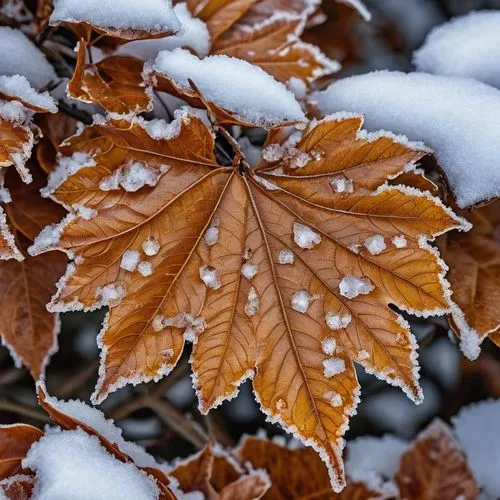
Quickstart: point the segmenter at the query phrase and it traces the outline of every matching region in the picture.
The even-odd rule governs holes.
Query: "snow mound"
[[[500,150],[500,91],[477,81],[463,78],[439,76],[417,73],[406,74],[400,72],[380,71],[343,79],[332,84],[324,91],[314,93],[312,97],[322,112],[329,113],[340,111],[362,112],[366,114],[365,127],[370,130],[384,129],[407,135],[410,140],[421,140],[434,149],[438,161],[446,176],[461,209],[500,195],[500,170],[499,166]]]
[[[95,26],[103,28],[134,29],[155,32],[167,32],[176,33],[182,28],[175,14],[170,0],[144,0],[140,1],[132,0],[55,0],[54,10],[50,18],[50,24],[53,25],[62,22],[86,22]]]
[[[95,436],[90,436],[80,429],[65,431],[48,428],[43,437],[32,446],[23,462],[23,466],[36,471],[36,486],[33,493],[33,500],[61,500],[65,499],[80,500],[103,498],[110,500],[151,500],[159,498],[159,491],[154,479],[138,469],[131,463],[123,463],[108,453]]]
[[[261,126],[270,127],[279,125],[285,122],[293,122],[306,120],[304,114],[294,96],[286,87],[260,68],[240,59],[221,55],[215,55],[200,59],[187,50],[178,48],[172,51],[163,51],[158,54],[152,65],[147,71],[154,70],[175,81],[180,88],[187,89],[191,88],[188,80],[192,80],[205,98],[223,108],[237,115],[241,120]]]
[[[129,55],[137,57],[144,60],[153,59],[161,50],[172,50],[178,47],[189,48],[193,49],[199,56],[207,56],[210,50],[211,41],[209,33],[205,23],[201,20],[192,16],[187,7],[187,3],[184,2],[174,5],[174,11],[182,26],[183,32],[176,35],[162,38],[141,40],[136,40],[121,46],[117,52],[119,54]]]
[[[500,58],[500,11],[479,11],[458,17],[433,29],[426,39],[422,47],[414,53],[413,61],[418,71],[441,75],[449,75],[473,78],[500,89],[500,66],[498,62]]]
[[[57,106],[54,100],[48,92],[39,93],[31,86],[29,81],[25,76],[17,75],[8,76],[2,75],[0,78],[0,92],[12,97],[17,97],[25,103],[36,107],[41,108],[53,113],[57,113]]]
[[[42,88],[47,86],[51,82],[59,80],[53,68],[46,59],[44,55],[21,31],[7,27],[0,27],[0,74],[5,76],[20,75],[24,76],[34,88]]]

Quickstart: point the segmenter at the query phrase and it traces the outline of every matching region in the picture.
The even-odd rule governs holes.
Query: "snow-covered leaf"
[[[58,168],[52,173],[47,193],[73,211],[60,224],[43,229],[30,251],[35,254],[52,249],[64,250],[74,259],[49,306],[50,310],[92,309],[106,304],[111,307],[98,340],[102,350],[102,367],[93,400],[100,403],[110,392],[127,384],[159,379],[173,368],[180,356],[186,339],[194,343],[192,364],[201,410],[205,412],[237,394],[238,385],[250,376],[262,408],[269,418],[317,449],[330,468],[334,488],[341,489],[344,481],[341,454],[346,425],[356,406],[359,388],[352,361],[404,390],[413,400],[420,401],[415,341],[402,317],[388,307],[389,303],[419,315],[442,314],[450,310],[443,265],[425,241],[453,228],[466,229],[466,223],[436,199],[415,189],[384,185],[387,179],[413,167],[425,152],[386,134],[367,135],[360,130],[362,119],[357,116],[333,116],[287,135],[282,130],[269,136],[284,139],[275,146],[277,160],[267,165],[264,159],[255,171],[242,162],[230,168],[216,164],[213,132],[196,116],[182,111],[171,124],[134,118],[100,120],[63,144]],[[342,175],[353,182],[352,192],[337,192],[330,182]],[[363,244],[375,234],[384,239],[385,249],[372,253]],[[323,353],[323,340],[334,337],[336,352]],[[340,316],[339,328],[329,328],[328,314]],[[294,261],[282,263],[282,250],[292,249]],[[217,238],[207,238],[207,229],[217,227]],[[393,237],[404,237],[406,245],[392,244]]]

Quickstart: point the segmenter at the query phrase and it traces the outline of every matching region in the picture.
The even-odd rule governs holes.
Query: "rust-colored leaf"
[[[387,180],[412,167],[425,152],[396,141],[391,135],[360,133],[362,117],[330,116],[292,134],[272,133],[264,152],[264,160],[253,170],[237,156],[233,168],[219,166],[214,155],[214,135],[199,118],[186,112],[167,127],[137,119],[113,119],[95,124],[67,141],[60,152],[67,158],[83,158],[79,168],[51,183],[51,196],[74,211],[59,225],[43,231],[30,251],[36,253],[56,248],[66,251],[74,260],[49,307],[53,310],[90,309],[104,305],[111,306],[98,341],[103,348],[102,365],[94,400],[100,403],[108,393],[130,382],[157,380],[172,369],[181,354],[185,339],[194,342],[192,365],[201,409],[204,413],[236,394],[239,383],[253,376],[253,386],[264,413],[315,448],[330,468],[332,483],[338,491],[345,485],[341,454],[346,425],[357,404],[359,388],[353,362],[403,390],[414,400],[421,400],[415,342],[405,321],[389,305],[420,315],[444,314],[450,307],[443,280],[444,268],[426,241],[453,228],[465,229],[465,222],[431,196],[412,188],[385,185]]]
[[[40,438],[43,434],[41,430],[33,426],[22,424],[13,424],[0,426],[0,479],[2,480],[23,471],[21,463],[32,444]]]
[[[461,347],[467,357],[474,359],[479,355],[481,342],[488,336],[494,341],[500,329],[500,312],[498,306],[500,302],[500,243],[494,237],[495,224],[488,225],[488,220],[487,212],[483,209],[478,209],[467,216],[475,223],[473,228],[467,235],[453,234],[443,236],[439,241],[439,247],[449,267],[448,277],[453,291],[452,299],[456,305],[451,314],[450,323],[452,327],[461,339]],[[500,206],[496,201],[497,211]]]
[[[6,498],[9,500],[30,500],[32,497],[32,492],[34,485],[34,479],[32,476],[25,474],[17,474],[0,481],[0,490],[5,496],[1,498]]]
[[[421,500],[453,500],[460,498],[471,500],[478,498],[478,490],[476,482],[463,454],[452,435],[450,428],[440,420],[436,420],[425,430],[421,433],[401,458],[401,463],[395,477],[402,499]]]
[[[315,452],[309,448],[290,449],[268,440],[254,437],[246,437],[236,452],[236,456],[244,463],[249,462],[256,468],[263,469],[268,472],[271,482],[271,487],[264,497],[267,500],[284,500],[292,498],[312,498],[320,500],[334,499],[353,500],[374,500],[384,498],[380,492],[373,491],[363,484],[347,480],[347,486],[341,493],[335,494],[331,491],[331,487],[327,469]]]
[[[26,251],[32,240],[45,225],[54,223],[64,215],[64,209],[52,201],[41,197],[38,190],[46,184],[46,175],[34,164],[30,164],[33,182],[28,185],[22,182],[14,171],[9,171],[6,176],[6,186],[13,200],[5,205],[5,210],[20,251],[27,258],[0,262],[0,333],[3,343],[8,346],[17,363],[22,363],[28,368],[35,380],[44,374],[48,358],[57,347],[57,336],[60,324],[57,315],[48,312],[45,306],[55,291],[55,284],[66,266],[67,258],[63,253],[59,252],[32,257]]]
[[[223,54],[244,59],[260,67],[272,75],[278,80],[285,83],[294,78],[309,82],[338,70],[340,66],[335,62],[330,60],[319,51],[317,47],[300,40],[299,36],[303,28],[304,22],[303,17],[278,13],[264,22],[257,25],[251,30],[237,30],[229,31],[213,45],[213,53]]]
[[[95,64],[85,65],[86,51],[86,42],[81,38],[78,49],[77,63],[71,80],[68,85],[68,92],[69,96],[84,102],[98,104],[108,111],[125,114],[130,113],[138,113],[150,110],[152,106],[152,98],[148,93],[142,79],[143,61],[131,56],[109,56]]]
[[[196,492],[201,492],[207,500],[228,500],[236,498],[243,500],[261,499],[270,487],[270,483],[264,474],[254,472],[246,473],[236,460],[218,448],[214,450],[212,445],[207,445],[201,452],[177,464],[171,473],[178,481],[180,489],[185,493]]]

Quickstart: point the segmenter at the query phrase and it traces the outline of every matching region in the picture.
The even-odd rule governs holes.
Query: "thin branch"
[[[99,365],[99,361],[94,361],[83,369],[67,379],[62,385],[58,392],[59,397],[64,399],[72,395],[83,385],[87,382],[87,380],[96,374]]]
[[[86,125],[91,125],[93,121],[91,116],[87,112],[72,107],[65,102],[61,100],[59,103],[59,111],[80,121]]]
[[[14,402],[9,401],[5,399],[0,399],[0,410],[9,412],[24,416],[46,423],[50,423],[51,421],[49,417],[43,413],[32,407],[26,406],[20,403]]]

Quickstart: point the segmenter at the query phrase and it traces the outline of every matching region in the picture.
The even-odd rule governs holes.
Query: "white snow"
[[[368,250],[371,255],[377,255],[383,252],[386,248],[386,244],[383,236],[378,234],[366,239],[364,243],[365,248]]]
[[[323,369],[324,367],[323,373],[326,378],[330,378],[336,375],[343,373],[345,370],[345,363],[343,359],[337,358],[328,358],[323,361]]]
[[[290,249],[286,248],[281,250],[278,257],[279,264],[293,264],[295,259],[294,252]]]
[[[245,279],[250,280],[256,275],[258,270],[258,264],[244,263],[241,269],[241,273]]]
[[[211,42],[209,33],[205,23],[201,20],[193,16],[188,9],[186,3],[182,2],[174,5],[174,11],[182,26],[182,31],[175,35],[161,38],[132,41],[121,46],[117,52],[119,54],[130,55],[145,60],[153,59],[161,50],[172,50],[178,47],[193,49],[199,56],[205,56],[209,54]]]
[[[117,169],[110,175],[102,179],[98,187],[104,191],[115,190],[121,187],[128,192],[134,192],[147,185],[152,187],[156,185],[162,174],[167,171],[164,169],[157,169],[150,167],[144,162],[130,160],[125,164]]]
[[[309,227],[301,223],[295,222],[293,226],[294,238],[295,243],[300,247],[306,249],[311,249],[317,245],[321,242],[321,235],[317,233]]]
[[[44,55],[21,31],[7,27],[0,27],[0,74],[8,76],[17,75],[21,75],[25,77],[33,87],[38,89],[46,87],[49,83],[58,81],[59,79],[53,68],[46,59]]]
[[[301,290],[294,292],[291,296],[291,303],[292,309],[298,312],[302,313],[306,313],[309,307],[311,302],[315,297],[306,290]]]
[[[209,56],[201,60],[187,50],[178,48],[172,51],[163,51],[158,54],[152,65],[152,69],[174,80],[179,87],[190,90],[188,79],[192,80],[205,98],[232,113],[242,120],[259,126],[268,127],[277,126],[287,122],[305,121],[305,116],[294,96],[287,88],[261,69],[243,60],[222,55]]]
[[[135,0],[90,0],[54,0],[54,9],[50,18],[50,25],[57,24],[61,22],[86,22],[100,28],[111,28],[141,30],[157,33],[176,33],[182,28],[175,14],[170,0],[143,0],[139,2]]]
[[[192,342],[193,344],[197,343],[197,339],[199,334],[204,331],[206,327],[206,323],[203,317],[197,317],[185,312],[181,312],[173,317],[164,318],[161,316],[157,316],[155,320],[162,323],[164,328],[167,327],[172,326],[176,328],[184,329],[184,333],[183,333],[185,340]],[[168,350],[168,353],[172,350]]]
[[[329,404],[333,407],[338,407],[342,406],[343,402],[343,400],[340,394],[334,391],[329,391],[325,393],[324,393],[323,397],[328,400]]]
[[[325,316],[325,320],[328,327],[332,330],[337,330],[345,328],[348,326],[352,319],[351,315],[348,312],[342,315],[334,313],[328,312]]]
[[[358,352],[358,360],[362,361],[370,358],[370,354],[365,350],[362,350]]]
[[[132,272],[135,271],[140,259],[140,255],[138,251],[129,249],[124,252],[121,260],[120,267],[125,270]]]
[[[500,194],[500,170],[497,165],[500,154],[500,91],[484,84],[470,79],[422,74],[381,71],[342,79],[329,86],[325,91],[313,93],[312,98],[325,114],[343,110],[366,113],[366,129],[383,129],[407,135],[410,140],[422,140],[435,151],[436,157],[447,178],[461,209]]]
[[[81,429],[65,431],[48,428],[42,438],[33,444],[23,462],[23,467],[36,471],[36,486],[32,495],[33,500],[61,500],[65,499],[82,500],[105,497],[110,500],[151,500],[159,498],[160,493],[155,481],[152,477],[141,471],[133,463],[123,463],[111,455],[100,443],[97,437],[88,435]]]
[[[0,93],[3,93],[9,96],[16,97],[23,101],[24,103],[41,108],[53,113],[56,113],[58,109],[54,100],[48,92],[40,93],[32,87],[26,77],[19,75],[14,75],[10,76],[0,75]]]
[[[102,287],[98,288],[96,291],[96,299],[99,299],[103,305],[112,306],[116,305],[122,300],[125,295],[125,288],[119,284],[112,283]]]
[[[153,256],[158,254],[160,248],[160,244],[158,240],[153,236],[151,236],[142,243],[142,248],[146,256]]]
[[[396,248],[405,248],[407,245],[407,241],[404,235],[400,235],[398,236],[394,236],[391,240],[393,244]]]
[[[479,11],[455,18],[433,29],[427,37],[422,47],[414,53],[413,61],[418,71],[440,75],[449,75],[473,78],[500,89],[500,68],[498,62],[500,58],[500,11]]]
[[[41,190],[42,196],[46,197],[55,191],[57,187],[58,187],[72,175],[82,168],[95,166],[95,161],[91,157],[84,153],[80,152],[76,152],[69,156],[62,156],[58,158],[55,169],[50,173],[46,187]]]
[[[326,355],[331,356],[335,353],[337,346],[336,340],[332,337],[327,337],[322,340],[321,345],[322,343],[322,350]]]
[[[461,410],[452,420],[455,432],[467,457],[468,464],[471,468],[480,486],[484,488],[485,498],[500,498],[500,456],[498,452],[500,445],[500,400],[490,400],[469,405]]]
[[[343,175],[339,175],[331,179],[329,183],[333,187],[334,192],[341,193],[353,193],[354,189],[353,181],[347,178]]]
[[[341,295],[351,300],[361,294],[369,294],[374,288],[374,286],[370,280],[371,279],[364,277],[346,276],[342,278],[342,279],[339,285],[339,290]]]
[[[13,121],[18,123],[22,123],[29,119],[29,117],[33,114],[18,101],[6,101],[0,100],[0,117],[4,119],[4,120]]]
[[[153,318],[152,323],[152,327],[155,332],[159,332],[163,330],[165,328],[164,323],[165,317],[162,315],[158,315]]]
[[[218,242],[219,236],[219,232],[220,220],[218,216],[214,216],[209,227],[207,229],[204,236],[204,239],[208,246],[211,246]]]
[[[138,266],[138,270],[141,275],[145,277],[150,276],[153,272],[153,264],[150,262],[145,261],[141,261]]]
[[[200,267],[199,272],[200,277],[204,283],[207,288],[216,289],[214,290],[221,288],[221,283],[219,280],[217,270],[210,266],[204,265]]]
[[[254,287],[251,287],[248,292],[247,301],[244,309],[246,315],[250,317],[255,315],[257,313],[260,306],[260,302],[259,297]]]
[[[386,490],[388,482],[392,480],[399,466],[401,457],[406,450],[408,446],[407,442],[395,436],[389,435],[379,437],[364,436],[350,441],[347,447],[346,471],[351,480],[358,482],[362,482],[376,491]]]

